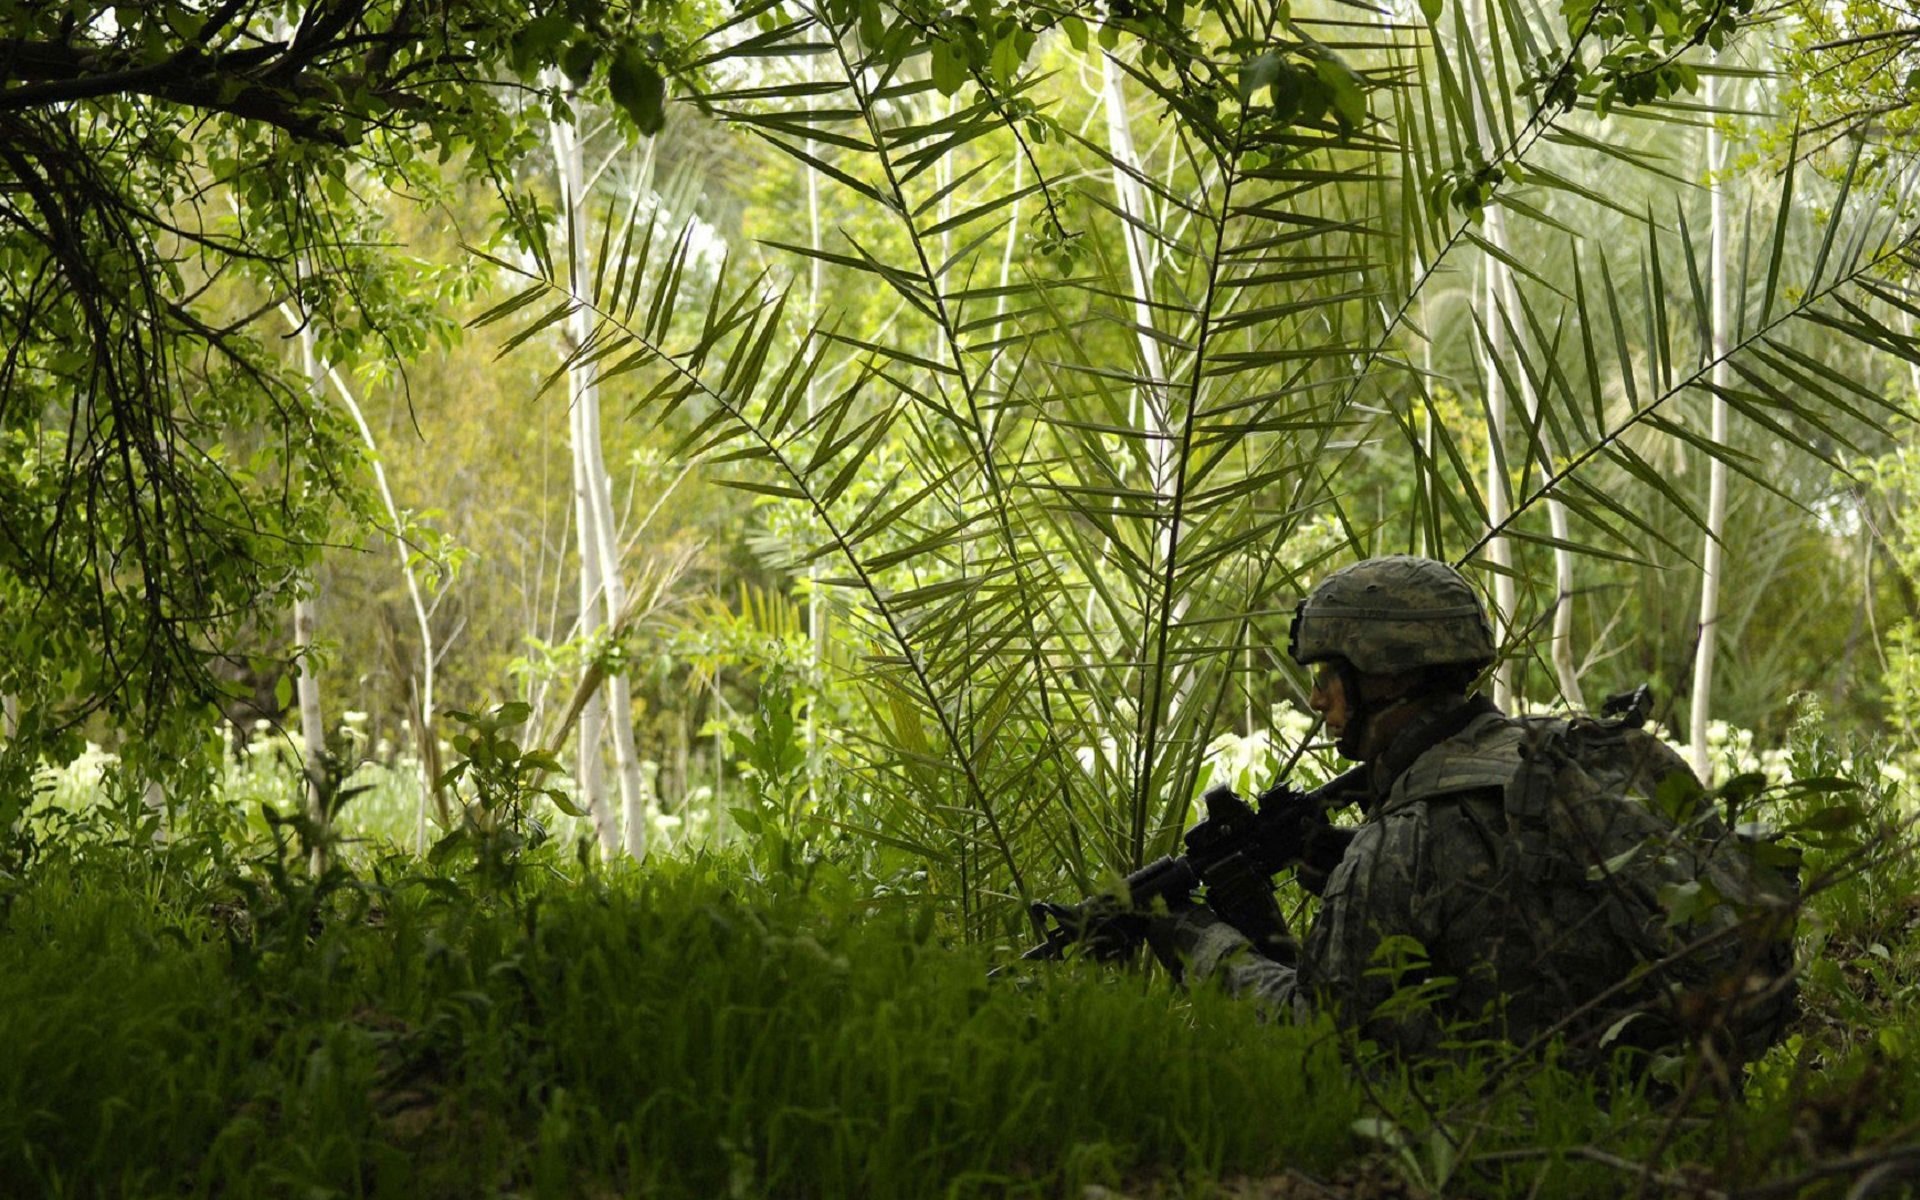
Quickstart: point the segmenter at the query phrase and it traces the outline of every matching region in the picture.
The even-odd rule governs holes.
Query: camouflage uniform
[[[1418,754],[1403,770],[1376,770],[1367,817],[1325,882],[1320,911],[1293,966],[1261,958],[1235,928],[1201,909],[1180,920],[1174,941],[1192,977],[1216,976],[1233,992],[1255,996],[1280,1014],[1302,1014],[1329,1004],[1341,1022],[1408,1055],[1437,1050],[1449,1024],[1457,1035],[1502,1033],[1516,1043],[1528,1040],[1628,976],[1636,964],[1618,939],[1578,924],[1559,929],[1553,904],[1502,850],[1509,836],[1506,790],[1521,770],[1517,749],[1522,726],[1477,697],[1443,709],[1447,717],[1468,717],[1466,727]],[[1397,987],[1434,978],[1450,979],[1433,1003],[1375,1016]],[[1388,937],[1412,938],[1427,959],[1395,979],[1379,953]],[[1597,891],[1585,921],[1608,918],[1604,894]],[[1408,730],[1396,749],[1420,737],[1422,730]],[[1619,1010],[1611,1003],[1596,1011],[1600,1016]]]
[[[1656,1046],[1680,1041],[1686,1017],[1675,998],[1728,978],[1757,980],[1760,1000],[1736,1019],[1737,1050],[1751,1055],[1766,1046],[1791,1010],[1791,987],[1767,986],[1791,971],[1786,939],[1745,939],[1731,907],[1706,919],[1717,924],[1669,929],[1645,871],[1597,868],[1675,831],[1653,804],[1671,777],[1694,779],[1682,759],[1650,735],[1612,723],[1509,717],[1478,695],[1452,696],[1426,709],[1367,762],[1363,821],[1323,882],[1321,909],[1293,965],[1265,959],[1236,929],[1205,909],[1192,910],[1161,931],[1160,946],[1178,954],[1191,978],[1215,977],[1235,993],[1253,995],[1283,1018],[1330,1005],[1340,1023],[1410,1055],[1431,1053],[1449,1039],[1503,1036],[1519,1044],[1558,1031],[1589,1046],[1626,1012],[1641,1012],[1618,1035],[1625,1044]],[[1452,569],[1424,559],[1372,560],[1330,577],[1301,605],[1292,649],[1304,661],[1339,658],[1381,674],[1417,665],[1485,664],[1493,649],[1476,597]],[[1526,777],[1544,767],[1543,737],[1565,735],[1571,724],[1576,734],[1605,744],[1618,774],[1606,779],[1588,854],[1567,854],[1564,837],[1550,844],[1541,800],[1561,781]],[[1746,879],[1721,859],[1681,862],[1662,852],[1669,879],[1714,865],[1716,883],[1729,896],[1748,888]],[[1715,933],[1712,945],[1676,966],[1650,971],[1698,933]],[[1424,1001],[1380,1008],[1399,989],[1424,982]],[[1403,938],[1396,973],[1389,938]]]

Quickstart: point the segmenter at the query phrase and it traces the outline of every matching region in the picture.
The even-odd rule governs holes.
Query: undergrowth
[[[446,878],[414,877],[357,888],[301,937],[279,937],[256,912],[201,888],[161,889],[99,857],[49,868],[19,897],[0,947],[0,1178],[4,1195],[539,1195],[777,1196],[1054,1194],[1154,1164],[1204,1176],[1289,1162],[1326,1169],[1343,1157],[1362,1098],[1327,1027],[1260,1028],[1251,1012],[1212,997],[1182,998],[1133,976],[1070,971],[1024,985],[987,982],[985,957],[937,945],[929,908],[866,905],[825,877],[802,894],[774,895],[720,862],[673,864],[616,879],[544,877],[510,905],[475,904]]]
[[[1868,787],[1858,837],[1807,847],[1801,946],[1803,1014],[1792,1036],[1727,1089],[1703,1061],[1667,1080],[1573,1073],[1502,1047],[1480,1047],[1434,1064],[1402,1065],[1318,1022],[1289,1026],[1206,988],[1180,992],[1161,974],[1068,962],[987,978],[1019,948],[958,945],[935,898],[885,894],[868,875],[828,861],[773,875],[751,856],[668,859],[609,870],[552,842],[515,841],[490,868],[485,848],[504,826],[479,823],[432,860],[344,845],[322,875],[309,873],[302,819],[184,821],[159,841],[138,798],[88,811],[50,810],[34,825],[31,860],[0,883],[0,1196],[606,1197],[1087,1196],[1092,1184],[1130,1196],[1365,1196],[1384,1173],[1403,1194],[1482,1196],[1844,1196],[1877,1171],[1895,1184],[1920,1166],[1920,875],[1891,793]]]
[[[1744,1107],[1704,1092],[1686,1104],[1529,1062],[1495,1073],[1493,1054],[1413,1071],[1344,1047],[1329,1027],[1264,1024],[1252,1008],[1209,992],[1178,993],[1156,977],[1083,965],[988,981],[986,954],[942,944],[935,910],[917,902],[875,903],[827,869],[800,888],[769,889],[726,860],[669,863],[606,877],[558,858],[543,860],[511,898],[475,896],[462,881],[396,858],[337,879],[317,909],[154,868],[156,856],[99,850],[49,859],[18,897],[0,942],[0,1194],[31,1196],[1078,1196],[1092,1182],[1134,1193],[1202,1195],[1221,1180],[1300,1173],[1327,1180],[1361,1157],[1387,1162],[1413,1189],[1464,1195],[1620,1195],[1639,1181],[1632,1166],[1658,1158],[1659,1180],[1733,1183],[1780,1177],[1883,1145],[1920,1113],[1911,968],[1892,991],[1846,963],[1808,980],[1815,1006],[1799,1036],[1756,1067]],[[1875,1035],[1853,1038],[1842,997],[1870,1008]]]

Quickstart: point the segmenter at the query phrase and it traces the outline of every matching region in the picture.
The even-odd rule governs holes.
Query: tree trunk
[[[1106,112],[1110,153],[1118,165],[1111,171],[1116,198],[1122,211],[1134,222],[1146,223],[1149,219],[1142,187],[1134,175],[1143,170],[1133,141],[1120,70],[1109,53],[1102,56],[1104,79],[1104,106]],[[1153,491],[1163,494],[1170,483],[1169,475],[1172,452],[1166,436],[1167,415],[1166,372],[1158,341],[1141,331],[1136,338],[1150,386],[1134,390],[1141,407],[1141,426],[1148,434],[1146,445]],[[1151,301],[1154,270],[1144,232],[1131,222],[1123,224],[1130,280],[1134,295],[1134,321],[1144,330],[1158,326]]]
[[[1549,640],[1550,658],[1561,697],[1570,708],[1577,710],[1585,707],[1571,640],[1573,620],[1573,558],[1566,546],[1570,536],[1567,510],[1559,500],[1548,498],[1547,508],[1551,532],[1559,544],[1554,547],[1555,591]],[[1542,476],[1548,474],[1559,448],[1553,445],[1545,423],[1539,419],[1539,399],[1528,374],[1521,372],[1522,403],[1528,428],[1536,431],[1536,443],[1529,449],[1539,461]],[[1504,334],[1509,320],[1518,326],[1520,310],[1512,272],[1501,263],[1500,270],[1505,317],[1497,310],[1489,317],[1502,328],[1502,345],[1508,344]],[[1496,237],[1495,244],[1507,249],[1504,213],[1489,216],[1490,236]],[[1509,607],[1512,603],[1512,587],[1509,579],[1507,591]]]
[[[1151,492],[1160,497],[1170,496],[1174,488],[1175,453],[1167,371],[1159,342],[1146,331],[1158,328],[1158,319],[1151,303],[1158,264],[1151,259],[1149,241],[1140,226],[1150,223],[1145,191],[1137,176],[1146,173],[1133,139],[1123,83],[1124,75],[1111,54],[1102,54],[1104,102],[1111,155],[1117,165],[1111,171],[1116,198],[1122,211],[1131,219],[1123,225],[1138,349],[1147,385],[1133,389],[1139,412],[1136,426],[1144,433]],[[1159,667],[1169,675],[1168,712],[1180,713],[1192,693],[1193,675],[1163,662]],[[1185,596],[1176,596],[1164,621],[1178,623],[1188,607]],[[1162,561],[1175,553],[1170,526],[1158,538]],[[1143,777],[1151,770],[1149,756],[1156,747],[1141,745],[1139,768]],[[1189,403],[1199,405],[1198,382]]]
[[[1702,564],[1702,586],[1689,727],[1691,764],[1704,783],[1712,784],[1712,766],[1708,752],[1708,733],[1716,650],[1728,484],[1727,465],[1717,457],[1709,463],[1709,498]],[[1718,127],[1710,124],[1707,133],[1707,166],[1711,177],[1709,269],[1712,380],[1717,389],[1728,386],[1725,257],[1727,244],[1724,190],[1719,175],[1724,166],[1724,143]],[[1728,415],[1726,402],[1715,394],[1710,407],[1710,437],[1716,446],[1726,443]],[[1706,78],[1704,103],[1710,109],[1719,102],[1720,79],[1710,73]]]
[[[296,693],[301,734],[304,745],[303,768],[307,781],[309,815],[317,832],[310,854],[310,869],[317,875],[325,869],[326,861],[322,839],[328,818],[323,805],[322,781],[324,777],[320,756],[325,751],[325,730],[317,678],[312,668],[311,653],[315,623],[315,603],[313,597],[301,597],[294,603],[294,642],[296,653]]]
[[[582,585],[581,631],[589,632],[599,627],[613,634],[626,602],[613,526],[611,490],[601,445],[597,376],[591,364],[569,370]],[[640,780],[633,733],[630,685],[623,674],[613,673],[608,675],[601,717],[612,736],[623,813],[628,819],[623,848],[636,859],[645,854],[645,822],[631,820],[640,809]],[[589,226],[586,209],[583,152],[574,126],[552,121],[550,131],[562,194],[570,284],[576,295],[585,294],[590,284],[584,235]],[[576,351],[592,338],[595,315],[583,306],[569,316],[566,331]],[[598,757],[598,737],[588,737],[595,722],[591,712],[582,712],[581,753],[584,783]],[[603,820],[590,803],[604,854],[616,853],[611,812]]]
[[[354,394],[338,370],[329,365],[322,371],[352,418],[367,450],[376,484],[393,530],[393,543],[421,640],[421,672],[417,695],[409,696],[409,707],[413,712],[421,791],[416,817],[416,852],[426,852],[428,805],[434,803],[443,826],[452,818],[438,786],[438,747],[434,729],[437,652],[428,607],[404,538],[401,513],[395,500],[374,435]],[[291,306],[281,305],[282,314],[292,328],[301,329],[304,325]]]
[[[606,709],[601,688],[594,688],[585,700],[579,717],[576,768],[578,799],[596,831],[603,858],[610,860],[621,850],[618,824],[607,793],[601,747],[606,725]],[[580,409],[570,411],[577,540],[580,560],[578,629],[583,634],[604,623],[599,619],[603,598],[600,582],[600,560],[596,550],[586,465],[583,461],[585,440],[580,430]]]
[[[1509,343],[1500,311],[1511,286],[1506,265],[1492,254],[1481,256],[1485,300],[1475,299],[1486,330],[1485,346],[1486,430],[1488,457],[1485,484],[1489,529],[1499,528],[1511,515],[1512,503],[1505,437],[1509,401],[1498,365],[1508,355]],[[1503,536],[1489,540],[1486,554],[1493,569],[1491,617],[1496,644],[1506,651],[1516,605],[1511,541]],[[1472,0],[1465,10],[1470,45],[1463,53],[1482,54],[1480,43],[1495,36],[1485,12],[1485,0]],[[1505,709],[1514,702],[1516,672],[1510,652],[1496,666],[1492,679],[1495,702]],[[1476,95],[1471,101],[1481,108],[1480,124],[1490,144],[1479,149],[1490,162],[1497,152],[1498,123],[1489,98]],[[1500,253],[1507,253],[1508,241],[1503,209],[1490,203],[1484,212],[1487,241]]]
[[[1498,298],[1505,294],[1507,268],[1491,255],[1484,260],[1486,296],[1483,318],[1487,326],[1485,383],[1488,460],[1486,474],[1486,503],[1490,528],[1498,528],[1511,514],[1511,502],[1504,436],[1508,404],[1499,364],[1509,350],[1505,327],[1499,316]],[[1516,602],[1512,573],[1513,559],[1510,541],[1502,535],[1489,540],[1488,557],[1494,568],[1492,618],[1496,644],[1506,649]],[[1497,665],[1493,676],[1494,702],[1504,708],[1511,707],[1515,695],[1513,658],[1509,654]],[[1489,242],[1502,250],[1506,249],[1505,223],[1498,209],[1489,209],[1486,222]]]
[[[316,833],[308,863],[313,874],[319,875],[327,866],[324,842],[328,821],[322,787],[325,772],[320,759],[326,748],[325,728],[317,679],[311,657],[317,605],[313,596],[301,596],[294,603],[294,639],[297,666],[296,693],[304,751],[303,765],[307,780],[309,815]],[[302,355],[311,393],[316,405],[324,399],[325,365],[318,355],[311,321],[300,322]]]

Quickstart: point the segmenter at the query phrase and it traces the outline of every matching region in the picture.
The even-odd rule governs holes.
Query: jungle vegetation
[[[1920,771],[1920,481],[1914,25],[1897,5],[1736,0],[1171,0],[757,0],[674,3],[212,0],[140,5],[0,2],[0,981],[0,1192],[28,1195],[1895,1195],[1920,1173],[1914,775]],[[1484,685],[1510,709],[1581,710],[1648,682],[1663,730],[1720,798],[1770,822],[1803,856],[1801,1025],[1739,1077],[1683,1054],[1654,1078],[1596,1078],[1499,1046],[1442,1064],[1397,1064],[1323,1026],[1284,1027],[1155,972],[1072,964],[1001,987],[984,974],[1029,941],[1028,903],[1089,894],[1176,844],[1206,786],[1328,776],[1284,642],[1294,600],[1325,570],[1391,551],[1454,561],[1486,592],[1502,650]]]

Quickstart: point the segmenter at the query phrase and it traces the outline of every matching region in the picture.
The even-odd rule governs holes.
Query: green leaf
[[[1658,900],[1667,913],[1666,924],[1670,929],[1690,924],[1709,913],[1723,902],[1721,895],[1710,882],[1703,880],[1690,880],[1662,886],[1659,890]]]
[[[1089,34],[1085,22],[1077,16],[1069,15],[1061,20],[1060,25],[1070,43],[1076,52],[1085,53],[1089,47]]]
[[[1749,772],[1733,777],[1719,787],[1717,791],[1725,803],[1736,809],[1744,806],[1758,796],[1767,786],[1766,775],[1756,772]]]
[[[1641,854],[1643,847],[1639,842],[1614,855],[1603,862],[1589,866],[1586,873],[1587,879],[1591,881],[1600,881],[1617,874]]]
[[[1819,794],[1838,794],[1863,791],[1863,785],[1857,781],[1840,777],[1825,776],[1793,780],[1786,786],[1789,793]]]
[[[651,137],[665,127],[666,81],[639,45],[628,44],[621,47],[609,69],[608,81],[609,93],[617,105],[627,114],[641,134]]]
[[[1004,85],[1012,83],[1019,70],[1022,59],[1016,39],[1010,34],[996,41],[990,59],[989,68],[997,80]]]
[[[1376,1117],[1359,1117],[1352,1122],[1351,1129],[1357,1135],[1386,1145],[1396,1150],[1405,1148],[1408,1144],[1406,1137],[1399,1127],[1389,1120]]]
[[[1315,61],[1315,73],[1328,90],[1335,115],[1343,130],[1351,130],[1364,122],[1369,112],[1360,77],[1339,58],[1329,57]]]
[[[935,86],[943,95],[952,96],[967,82],[969,74],[967,64],[953,45],[946,41],[933,41],[930,58],[930,73]]]
[[[1237,84],[1240,101],[1243,105],[1249,103],[1256,92],[1262,88],[1271,87],[1280,75],[1281,69],[1280,57],[1277,52],[1268,51],[1248,60],[1238,71]]]
[[[747,492],[784,499],[803,500],[808,499],[808,493],[799,487],[749,479],[721,478],[714,481],[723,486]]]
[[[462,848],[469,836],[464,826],[449,833],[437,841],[430,850],[428,856],[429,863],[435,866],[442,865]]]
[[[600,48],[591,38],[581,37],[570,45],[561,59],[562,70],[576,86],[585,84],[599,58]]]
[[[509,64],[521,77],[530,77],[542,67],[554,61],[559,46],[575,31],[573,25],[564,12],[552,11],[535,18],[512,35],[509,41]]]
[[[1864,811],[1856,804],[1835,804],[1817,810],[1788,827],[1795,832],[1831,833],[1851,828],[1861,823],[1865,816]]]
[[[1639,1017],[1646,1015],[1644,1010],[1635,1009],[1613,1022],[1603,1034],[1598,1044],[1602,1050],[1618,1039],[1628,1024]]]

